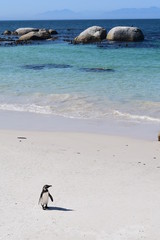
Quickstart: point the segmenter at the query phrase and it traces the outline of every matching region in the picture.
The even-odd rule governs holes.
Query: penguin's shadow
[[[66,211],[64,212],[71,211],[75,211],[73,209],[69,209],[60,207],[49,207],[45,210],[54,211]]]

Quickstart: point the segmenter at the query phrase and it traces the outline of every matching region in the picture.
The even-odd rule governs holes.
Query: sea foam
[[[160,119],[158,118],[154,118],[149,116],[141,115],[143,116],[139,115],[133,115],[129,113],[123,113],[119,111],[115,110],[113,112],[114,115],[122,118],[127,119],[141,121],[148,121],[160,123]]]

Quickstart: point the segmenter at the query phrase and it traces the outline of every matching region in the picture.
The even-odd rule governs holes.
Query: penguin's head
[[[43,191],[48,191],[48,188],[53,186],[51,185],[44,185],[43,187]]]

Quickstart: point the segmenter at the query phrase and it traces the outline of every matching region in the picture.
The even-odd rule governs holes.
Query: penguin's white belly
[[[48,204],[48,196],[49,198],[48,192],[44,192],[46,193],[43,193],[42,199],[41,203],[42,201],[42,204]]]

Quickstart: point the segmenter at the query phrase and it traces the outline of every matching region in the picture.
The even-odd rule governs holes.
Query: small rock
[[[4,35],[11,35],[11,31],[7,30],[5,30],[3,34]]]
[[[158,141],[160,141],[160,131],[158,134]]]
[[[17,35],[19,34],[15,31],[13,31],[12,30],[11,35]]]
[[[52,35],[57,35],[59,33],[57,31],[53,29],[49,29],[48,32]]]
[[[22,136],[16,138],[23,140],[28,139],[25,137],[20,137]]]

